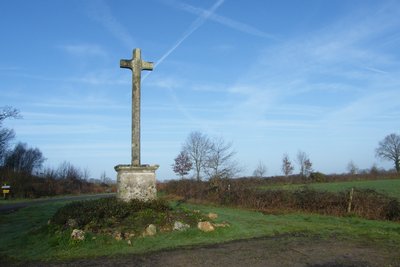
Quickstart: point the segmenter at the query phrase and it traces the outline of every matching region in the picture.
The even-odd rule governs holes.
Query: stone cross
[[[132,155],[132,160],[131,162],[132,166],[141,166],[140,155],[140,99],[141,77],[141,70],[153,70],[153,63],[144,61],[141,58],[141,49],[137,48],[133,50],[133,54],[132,59],[124,59],[120,60],[120,68],[127,68],[132,70]]]

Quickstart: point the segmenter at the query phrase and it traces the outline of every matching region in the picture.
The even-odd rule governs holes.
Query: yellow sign
[[[11,190],[3,190],[3,194],[8,194],[10,191]]]

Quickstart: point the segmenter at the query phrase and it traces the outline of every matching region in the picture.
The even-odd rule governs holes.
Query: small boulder
[[[198,229],[204,232],[210,232],[215,230],[214,226],[209,222],[207,221],[203,222],[199,222],[198,225]]]
[[[123,236],[125,240],[129,240],[135,236],[135,234],[134,233],[126,232],[123,234]]]
[[[74,219],[68,219],[66,224],[67,224],[68,227],[72,227],[72,228],[77,226],[77,221]]]
[[[173,230],[176,231],[183,231],[190,228],[190,225],[183,223],[179,221],[175,221],[174,223]]]
[[[217,228],[221,228],[230,227],[230,225],[228,223],[224,222],[222,223],[214,223],[213,226]]]
[[[218,214],[214,213],[209,213],[207,216],[209,219],[214,220],[218,218]]]
[[[71,238],[74,240],[82,241],[85,240],[85,234],[83,230],[75,229],[74,228],[71,234]]]
[[[157,231],[156,226],[152,224],[151,224],[147,227],[146,228],[144,232],[143,231],[143,236],[152,236],[156,235]]]
[[[123,234],[120,232],[117,231],[113,233],[113,236],[115,240],[119,241],[123,239]]]

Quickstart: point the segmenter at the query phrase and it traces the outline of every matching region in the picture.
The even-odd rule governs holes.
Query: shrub
[[[247,181],[243,179],[221,179],[208,182],[197,182],[188,180],[184,181],[174,181],[168,182],[165,186],[166,193],[180,196],[187,200],[193,199],[201,201],[260,210],[264,212],[268,212],[279,213],[291,211],[299,211],[316,213],[328,215],[344,216],[348,214],[347,210],[350,200],[350,191],[345,191],[336,193],[332,192],[320,191],[306,187],[294,191],[286,190],[258,190],[256,186],[263,182],[259,180],[253,180]],[[369,189],[355,189],[351,205],[351,212],[358,216],[370,219],[376,219],[400,221],[400,205],[397,200]],[[319,173],[314,173],[314,179],[321,179],[324,175]]]
[[[326,181],[326,177],[323,173],[317,172],[312,172],[310,175],[310,177],[311,181],[316,182],[324,182]]]

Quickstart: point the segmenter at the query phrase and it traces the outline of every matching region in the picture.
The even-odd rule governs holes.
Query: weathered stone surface
[[[123,236],[125,240],[129,240],[134,237],[135,237],[135,233],[125,232],[123,235]]]
[[[140,154],[140,105],[141,83],[141,74],[142,70],[153,70],[153,63],[144,61],[141,58],[141,50],[137,48],[133,50],[132,59],[124,59],[120,60],[120,68],[127,68],[132,70],[132,142],[131,153],[132,151],[131,165],[119,165],[114,168],[118,172],[117,179],[117,198],[127,201],[134,199],[145,201],[151,200],[156,198],[156,192],[155,171],[158,167],[157,165],[151,166],[141,165]]]
[[[175,221],[174,223],[173,230],[176,231],[183,231],[190,228],[190,225],[183,223],[179,221]]]
[[[156,180],[155,171],[158,169],[159,165],[152,166],[148,166],[136,167],[128,165],[119,165],[114,168],[118,172],[117,179],[117,198],[126,201],[133,199],[137,199],[143,201],[147,201],[151,200],[156,199],[156,192],[157,194],[156,185]]]
[[[113,236],[115,240],[119,241],[123,239],[123,236],[121,232],[116,231],[116,232],[113,233]]]
[[[230,225],[228,223],[224,222],[222,223],[214,223],[213,226],[217,228],[221,228],[230,227]]]
[[[214,220],[218,218],[218,214],[214,213],[209,213],[207,216],[209,219]]]
[[[144,232],[143,231],[143,236],[152,236],[156,235],[157,231],[156,226],[152,224],[151,224],[147,227],[146,228]]]
[[[120,68],[127,68],[132,70],[132,166],[141,166],[140,159],[140,111],[141,77],[141,70],[153,70],[153,63],[144,61],[141,58],[141,49],[137,48],[133,50],[132,59],[124,59],[120,60]]]
[[[209,222],[207,221],[203,222],[199,222],[198,225],[198,229],[204,232],[210,232],[215,230],[214,226]]]
[[[85,240],[85,232],[82,230],[77,229],[73,229],[72,234],[71,232],[71,237],[73,240],[77,240],[81,241]]]
[[[72,228],[77,226],[77,221],[74,219],[68,219],[66,225],[67,223],[67,226]]]

